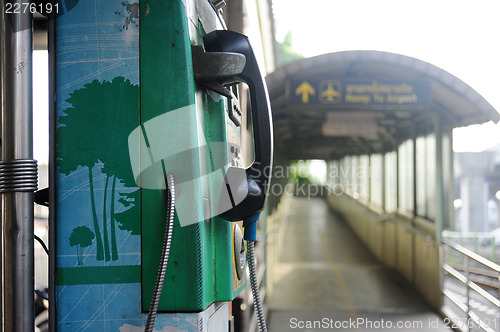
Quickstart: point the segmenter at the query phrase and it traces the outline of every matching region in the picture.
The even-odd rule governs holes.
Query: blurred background
[[[491,0],[474,2],[442,0],[438,1],[357,0],[351,1],[311,0],[306,2],[295,0],[229,0],[223,11],[229,28],[246,33],[253,43],[264,75],[270,77],[277,72],[292,73],[294,64],[323,54],[347,51],[381,51],[405,56],[430,64],[447,72],[478,93],[496,113],[500,110],[500,46],[498,42],[500,2]],[[436,193],[436,150],[436,135],[430,133],[399,142],[392,151],[369,153],[355,153],[327,159],[284,157],[288,150],[276,145],[277,166],[290,167],[291,171],[285,180],[297,188],[301,185],[330,188],[336,196],[342,197],[341,206],[347,206],[345,199],[356,201],[378,213],[377,226],[382,220],[410,216],[405,229],[418,239],[411,243],[417,248],[420,240],[433,252],[439,250],[440,236],[494,263],[500,263],[500,126],[492,121],[476,121],[474,125],[453,127],[451,141],[452,153],[448,154],[454,160],[444,160],[447,170],[451,171],[451,181],[446,187],[450,209],[443,214],[448,217],[435,232],[434,227],[441,202]],[[48,55],[43,46],[34,52],[34,158],[39,162],[39,189],[48,186]],[[421,291],[429,302],[433,302],[436,294],[425,293],[426,282],[417,280],[421,272],[417,258],[422,252],[411,254],[407,258],[413,261],[413,270],[409,272],[399,265],[398,258],[385,258],[382,240],[372,240],[354,222],[351,226],[379,260],[398,270]],[[455,271],[469,270],[467,255],[445,248],[441,260]],[[268,259],[269,295],[273,290],[271,282],[284,272],[279,265],[280,249],[270,246]],[[270,199],[268,230],[284,218],[283,206],[291,208],[278,197]],[[47,287],[47,263],[41,247],[37,245],[36,283],[39,288]],[[35,225],[37,235],[48,242],[47,209],[37,205]],[[475,266],[478,278],[482,278],[489,292],[498,298],[498,281],[491,282],[499,272],[485,272],[484,267]],[[442,274],[451,288],[455,287],[448,277],[453,273],[447,270]],[[280,124],[277,120],[275,127],[279,132]],[[271,92],[271,103],[276,102]],[[339,202],[330,203],[334,208]],[[499,318],[495,312],[492,317]]]

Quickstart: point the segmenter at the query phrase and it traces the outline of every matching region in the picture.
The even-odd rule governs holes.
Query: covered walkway
[[[405,280],[398,272],[382,264],[361,241],[343,220],[341,216],[333,214],[328,207],[326,200],[322,198],[309,198],[288,197],[288,211],[284,216],[283,239],[278,260],[274,270],[275,285],[269,300],[269,330],[274,332],[287,331],[323,331],[327,330],[344,331],[451,331],[420,295]]]
[[[474,90],[456,77],[430,64],[414,58],[378,51],[348,51],[328,54],[296,61],[278,69],[266,78],[272,107],[275,132],[274,169],[286,169],[292,160],[321,159],[327,162],[326,182],[332,191],[327,200],[320,198],[309,200],[293,198],[287,209],[282,208],[278,196],[270,198],[267,226],[267,251],[283,250],[271,256],[268,282],[271,331],[371,330],[430,331],[446,330],[446,326],[436,313],[443,309],[442,268],[440,252],[442,231],[453,226],[454,173],[453,128],[500,119],[498,112]],[[275,175],[271,185],[284,187],[289,179]],[[271,236],[282,229],[279,238],[282,243],[275,248]],[[346,222],[329,212],[328,205],[342,215]],[[350,319],[359,322],[355,327],[347,323]]]

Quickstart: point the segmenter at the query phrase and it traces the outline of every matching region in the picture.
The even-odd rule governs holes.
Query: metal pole
[[[56,58],[55,53],[56,49],[55,40],[56,42],[55,13],[53,12],[49,14],[48,29],[48,38],[49,70],[49,231],[49,248],[53,248],[52,253],[49,258],[49,331],[56,331],[57,322],[56,311],[55,271],[56,267],[56,255],[54,254],[56,246],[56,204],[50,202],[56,202],[56,181],[55,177],[56,169],[56,141],[55,143],[57,121],[56,112],[56,102],[55,93],[56,89],[55,78],[55,68]],[[49,0],[53,7],[57,0]]]
[[[412,139],[412,180],[412,213],[411,226],[415,229],[415,219],[418,215],[417,206],[418,208],[417,185],[418,184],[417,177],[417,138],[414,132]],[[417,235],[413,233],[411,238],[412,252],[412,282],[416,283],[418,274],[417,267]]]
[[[436,215],[435,219],[436,233],[436,243],[439,244],[441,243],[441,233],[443,228],[445,215],[445,206],[447,206],[444,196],[444,181],[443,177],[445,176],[443,173],[443,131],[441,119],[438,113],[434,118],[434,125],[436,144],[435,158],[436,182]]]
[[[382,153],[381,177],[381,185],[382,183],[381,189],[381,193],[382,201],[381,199],[382,207],[384,213],[387,213],[386,191],[386,163],[388,158],[387,157],[387,153]],[[370,162],[370,170],[372,166]],[[370,160],[371,162],[371,157]]]
[[[32,16],[29,9],[18,13],[7,13],[6,1],[2,1],[1,39],[2,59],[1,65],[2,81],[1,138],[2,145],[0,167],[0,180],[2,232],[2,330],[6,332],[21,331],[34,331],[33,309],[34,305],[34,256],[33,239],[34,225],[33,192],[36,188],[37,176],[36,163],[33,159],[32,106]],[[9,1],[15,9],[18,4],[22,10],[29,1],[23,0]]]
[[[469,256],[465,255],[465,264],[466,284],[466,297],[467,305],[466,303],[467,308],[465,320],[465,322],[469,322],[470,314],[470,286],[469,288],[470,280],[470,263]]]
[[[3,74],[5,66],[5,30],[4,26],[6,21],[6,15],[4,10],[5,6],[4,0],[0,0],[0,4],[2,9],[0,11],[0,128],[2,128],[2,118],[1,113],[3,112],[4,88],[6,85],[4,81],[4,76]],[[0,204],[0,248],[2,252],[0,252],[0,298],[1,302],[0,307],[0,312],[1,316],[0,321],[1,323],[0,328],[0,332],[4,332],[4,312],[3,289],[3,279],[4,272],[3,268],[4,262],[3,257],[3,230],[1,226],[3,221],[1,214],[2,210],[2,206]],[[2,149],[1,132],[0,135],[0,158],[2,154]]]
[[[436,247],[439,248],[442,242],[442,234],[441,234],[443,227],[445,215],[444,210],[447,203],[444,197],[443,164],[443,134],[442,121],[439,114],[435,114],[433,118],[434,131],[435,135],[435,168],[436,172],[435,177],[436,212],[435,221],[435,235]],[[443,279],[440,262],[440,253],[437,249],[437,265],[436,269],[437,279],[437,304],[438,308],[442,308],[443,300],[442,293],[443,285],[442,281]]]

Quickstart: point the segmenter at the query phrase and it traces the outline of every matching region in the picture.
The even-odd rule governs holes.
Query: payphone
[[[245,238],[255,240],[254,231],[258,214],[264,207],[272,159],[272,126],[266,88],[247,38],[240,34],[224,30],[224,23],[209,0],[90,1],[79,2],[55,20],[56,115],[56,171],[55,204],[51,207],[56,215],[56,262],[52,269],[56,276],[56,326],[58,331],[97,330],[144,331],[155,288],[166,228],[172,211],[166,202],[176,203],[167,269],[162,276],[163,290],[158,300],[155,330],[228,331],[229,312],[228,303],[245,287],[244,250],[241,246],[241,222],[227,222],[245,220]],[[255,161],[245,169],[241,150],[242,114],[238,100],[241,93],[236,82],[246,82],[250,91],[250,107],[254,133]]]

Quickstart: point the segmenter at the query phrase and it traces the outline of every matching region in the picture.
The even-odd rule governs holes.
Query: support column
[[[412,178],[413,186],[412,190],[413,194],[412,206],[413,213],[412,213],[414,218],[418,215],[417,210],[418,210],[417,183],[417,139],[415,134],[412,138],[412,144],[413,148],[412,155],[412,173],[413,171]]]
[[[34,261],[33,234],[34,230],[33,213],[33,192],[36,188],[37,176],[36,163],[33,159],[32,108],[32,17],[31,12],[10,14],[6,13],[6,1],[0,0],[2,7],[0,24],[1,44],[1,88],[2,92],[1,121],[1,144],[0,179],[2,235],[2,332],[34,331],[33,309],[34,305]],[[18,4],[23,8],[28,1],[10,1],[15,9]]]
[[[395,152],[396,152],[396,210],[398,210],[399,212],[400,206],[400,166],[399,168],[400,162],[399,164],[400,158],[399,147],[398,147]]]
[[[440,250],[442,239],[442,231],[444,222],[445,214],[444,212],[445,204],[443,173],[443,135],[442,120],[439,114],[435,114],[433,121],[435,136],[435,168],[436,172],[435,177],[436,212],[435,219],[435,241],[437,249],[436,252],[437,257],[436,276],[437,287],[436,302],[438,308],[441,308],[443,301],[442,290],[443,286],[442,282],[441,259]]]
[[[459,227],[460,231],[473,232],[481,232],[488,231],[486,213],[486,209],[488,198],[488,191],[486,177],[492,172],[494,164],[495,151],[485,151],[481,152],[471,152],[457,153],[457,160],[458,172],[460,180],[460,197],[462,201],[462,205],[460,213],[461,219]]]
[[[444,146],[446,149],[445,154],[446,158],[446,162],[444,170],[446,179],[446,200],[447,204],[446,209],[446,218],[447,222],[442,226],[446,229],[455,229],[454,220],[455,222],[454,213],[454,204],[453,204],[455,197],[455,183],[454,162],[453,139],[453,129],[454,128],[450,127],[445,129],[445,136],[446,138]]]
[[[442,121],[438,113],[434,118],[435,142],[435,154],[436,186],[435,190],[436,196],[436,215],[435,219],[436,235],[436,243],[438,246],[441,242],[441,234],[444,222],[445,214],[444,210],[445,208],[445,194],[443,176],[443,134]]]

